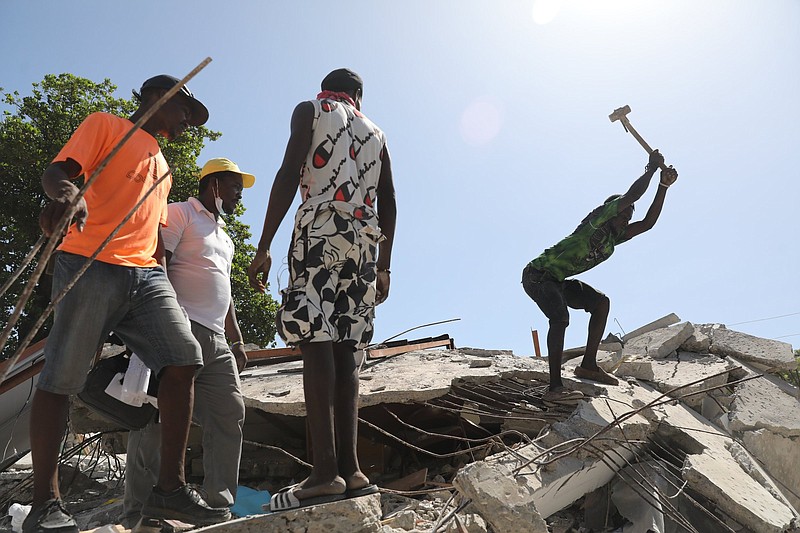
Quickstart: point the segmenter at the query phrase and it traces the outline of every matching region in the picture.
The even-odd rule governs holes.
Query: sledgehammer
[[[615,109],[609,116],[610,121],[613,122],[619,120],[622,124],[625,130],[633,135],[633,136],[648,153],[649,154],[653,152],[653,150],[641,136],[633,127],[627,117],[627,116],[631,111],[630,106],[626,105],[625,106]],[[661,163],[660,168],[665,171],[668,167],[664,163]]]

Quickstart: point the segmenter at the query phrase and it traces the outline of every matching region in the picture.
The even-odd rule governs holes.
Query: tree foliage
[[[42,81],[34,83],[31,94],[26,96],[0,88],[0,104],[5,108],[0,123],[0,174],[6,187],[5,214],[0,220],[0,284],[4,283],[19,267],[41,233],[38,223],[38,214],[48,200],[41,187],[40,178],[44,170],[85,117],[93,112],[102,111],[121,116],[130,116],[137,107],[135,100],[113,97],[116,87],[108,78],[99,83],[69,74],[46,75]],[[228,231],[236,247],[233,270],[233,295],[242,332],[246,341],[264,346],[273,342],[275,334],[274,317],[277,306],[271,296],[256,293],[248,287],[245,271],[255,249],[245,241],[250,237],[249,227],[237,218],[245,211],[240,207],[238,214],[226,218]],[[197,159],[206,142],[216,140],[221,134],[201,126],[190,128],[175,141],[159,139],[163,152],[173,171],[173,184],[169,201],[183,201],[197,192]],[[50,301],[50,278],[43,276],[29,301],[1,358],[10,356]],[[0,300],[0,323],[6,324],[24,286],[35,267],[35,260]],[[52,320],[48,320],[35,339],[46,337]]]

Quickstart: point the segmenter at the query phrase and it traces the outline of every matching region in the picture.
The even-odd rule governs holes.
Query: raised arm
[[[376,305],[384,302],[388,296],[390,284],[390,276],[391,256],[396,223],[396,203],[390,157],[388,147],[384,146],[382,151],[381,168],[377,189],[377,205],[379,224],[381,231],[385,238],[379,245],[379,250],[377,262],[377,292]]]
[[[260,292],[265,292],[271,262],[270,249],[272,240],[290,207],[298,187],[302,166],[311,146],[314,109],[312,102],[302,102],[294,110],[291,121],[291,132],[282,164],[276,175],[271,191],[261,236],[255,256],[248,269],[248,276],[251,287]]]
[[[678,175],[677,170],[669,166],[666,170],[662,170],[659,185],[652,203],[645,216],[642,220],[628,225],[625,234],[626,240],[634,237],[642,233],[651,229],[655,224],[661,213],[667,190],[677,179]]]
[[[652,178],[659,166],[664,161],[664,157],[658,150],[654,150],[650,155],[644,174],[635,181],[626,193],[621,196],[619,203],[619,211],[621,212],[640,199],[646,191]]]

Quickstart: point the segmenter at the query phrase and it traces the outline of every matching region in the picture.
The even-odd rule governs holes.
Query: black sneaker
[[[164,493],[155,486],[142,509],[141,513],[144,518],[172,519],[200,526],[214,524],[230,520],[231,516],[229,508],[210,508],[195,487],[187,484],[169,493]]]
[[[74,519],[66,510],[63,503],[60,499],[47,500],[42,506],[31,510],[23,523],[22,529],[23,533],[79,533],[79,529]]]

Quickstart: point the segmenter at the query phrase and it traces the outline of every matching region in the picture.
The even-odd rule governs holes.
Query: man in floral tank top
[[[372,339],[374,308],[388,297],[391,256],[396,210],[390,159],[383,132],[360,111],[364,85],[358,75],[345,68],[331,72],[322,82],[322,91],[314,100],[302,102],[295,108],[291,121],[291,133],[282,164],[272,188],[257,253],[249,269],[250,284],[257,290],[264,292],[271,263],[270,248],[275,232],[288,211],[299,185],[302,202],[294,218],[294,231],[289,253],[289,286],[282,291],[282,304],[277,317],[278,332],[287,344],[300,347],[303,357],[305,402],[312,444],[313,468],[308,479],[273,495],[270,507],[275,511],[327,502],[377,491],[360,469],[356,454],[357,419],[359,381],[356,351],[366,347]]]

